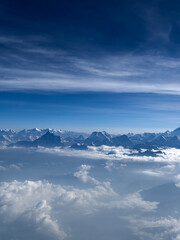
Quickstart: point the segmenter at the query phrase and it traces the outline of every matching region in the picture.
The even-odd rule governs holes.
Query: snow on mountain
[[[62,144],[60,136],[57,136],[52,133],[48,131],[44,135],[33,141],[18,141],[17,143],[11,144],[11,146],[15,146],[32,147],[42,146],[45,147],[51,147],[62,146]]]
[[[173,136],[175,137],[168,137],[167,139],[168,143],[168,147],[174,147],[179,148],[180,146],[180,141],[177,136]]]
[[[64,139],[69,137],[76,138],[80,136],[81,134],[83,137],[87,137],[89,135],[85,133],[81,133],[70,131],[66,131],[59,129],[49,129],[51,128],[44,129],[34,128],[32,129],[24,129],[19,131],[15,131],[11,129],[1,129],[0,132],[0,136],[4,136],[9,143],[14,143],[20,141],[33,141],[44,135],[48,131],[54,134],[55,135],[60,136]]]
[[[75,143],[77,144],[73,144],[71,147],[72,149],[81,150],[87,150],[88,148],[85,144]]]
[[[43,129],[34,128],[32,129],[24,129],[19,131],[15,131],[11,129],[0,129],[0,145],[7,145],[15,143],[20,146],[31,146],[33,141],[34,146],[43,142],[42,145],[57,146],[63,145],[65,147],[69,147],[74,146],[74,148],[81,149],[86,148],[86,146],[99,146],[103,145],[116,146],[121,146],[133,148],[146,148],[148,149],[154,147],[173,147],[180,148],[180,128],[178,128],[173,131],[167,131],[163,133],[150,133],[136,134],[130,133],[126,135],[118,135],[112,136],[105,131],[99,132],[95,131],[89,135],[85,133],[81,133],[70,131],[66,131],[59,129],[49,129],[51,128]],[[46,132],[49,134],[49,139],[44,140],[46,139],[43,136],[45,135],[47,139]],[[54,138],[55,137],[61,137],[58,140]]]
[[[8,137],[4,135],[0,135],[0,146],[7,145],[11,143],[11,142],[8,138]]]
[[[84,141],[85,145],[95,146],[106,145],[110,145],[111,143],[111,135],[110,135],[104,131],[102,132],[94,132]]]
[[[39,146],[50,147],[61,146],[62,144],[60,136],[57,136],[52,133],[48,131],[48,132],[39,138],[33,141],[33,145],[35,146]]]
[[[32,141],[38,138],[43,135],[43,133],[40,129],[34,128],[32,129],[24,129],[18,132],[15,137],[16,141],[20,139],[21,140],[28,141]]]
[[[180,138],[180,127],[176,129],[172,131],[171,130],[171,134]]]
[[[166,137],[162,135],[160,136],[159,136],[154,140],[150,143],[153,145],[160,147],[174,147],[179,148],[180,146],[180,141],[177,136],[170,136]]]
[[[151,142],[151,144],[159,147],[163,146],[167,146],[168,144],[167,140],[165,136],[161,135],[162,136],[159,136]]]
[[[74,139],[75,142],[80,144],[84,143],[85,139],[82,135],[80,135]]]
[[[132,141],[130,141],[127,135],[122,135],[114,137],[112,139],[112,144],[115,146],[121,146],[128,147],[132,147],[133,145]]]

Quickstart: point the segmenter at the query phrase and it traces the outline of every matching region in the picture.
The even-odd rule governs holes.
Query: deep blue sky
[[[72,1],[50,0],[42,1],[38,0],[6,1],[0,0],[0,128],[9,128],[52,127],[65,129],[89,131],[93,130],[104,129],[110,132],[147,131],[159,131],[163,129],[172,129],[180,126],[180,8],[180,1],[176,0],[137,1],[133,0],[109,1],[102,0]]]

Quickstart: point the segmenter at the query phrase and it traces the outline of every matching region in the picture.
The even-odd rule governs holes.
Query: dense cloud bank
[[[179,162],[180,160],[180,149],[170,148],[161,148],[154,150],[153,149],[150,151],[148,156],[145,154],[138,154],[137,150],[130,149],[122,147],[116,147],[108,146],[102,145],[104,146],[96,147],[88,147],[88,150],[82,151],[84,150],[78,150],[59,148],[48,148],[40,147],[35,151],[40,152],[44,152],[52,154],[71,156],[76,156],[95,159],[117,160],[120,161],[133,161],[152,162],[150,161],[157,162]],[[142,153],[147,151],[142,149]]]
[[[16,238],[19,240],[29,239],[42,240],[61,240],[71,239],[73,240],[84,239],[84,235],[92,231],[94,235],[87,236],[88,240],[102,237],[107,240],[113,236],[117,240],[122,233],[125,240],[134,239],[139,240],[144,239],[153,240],[155,239],[166,240],[170,239],[175,240],[179,239],[180,234],[179,225],[179,214],[180,180],[179,171],[180,167],[179,160],[179,150],[171,148],[161,149],[157,156],[136,156],[135,150],[119,147],[101,146],[99,147],[89,147],[88,150],[79,150],[67,149],[59,147],[55,148],[4,148],[0,149],[1,154],[0,161],[0,170],[1,174],[0,179],[0,222],[1,226],[0,233],[0,237],[5,240]]]
[[[124,198],[114,191],[110,183],[111,182],[100,182],[89,175],[90,166],[86,165],[83,165],[78,168],[78,171],[73,174],[84,183],[92,183],[91,187],[81,189],[70,186],[65,186],[52,184],[46,181],[27,181],[21,182],[17,181],[7,182],[2,182],[0,185],[0,222],[3,227],[0,231],[0,234],[7,238],[8,236],[12,237],[14,233],[20,239],[24,239],[24,237],[28,237],[29,232],[25,232],[24,234],[18,234],[12,227],[21,224],[21,233],[27,224],[29,229],[25,231],[34,231],[36,237],[40,235],[40,240],[44,235],[44,239],[56,239],[60,240],[66,238],[70,232],[64,230],[62,226],[64,218],[70,218],[77,215],[88,215],[106,209],[138,209],[141,211],[149,212],[153,211],[157,208],[158,204],[157,202],[144,201],[139,192],[129,195]],[[8,232],[7,228],[11,229],[11,233]],[[69,229],[66,225],[65,229]]]

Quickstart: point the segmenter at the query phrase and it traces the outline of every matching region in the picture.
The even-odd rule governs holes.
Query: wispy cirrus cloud
[[[147,93],[180,94],[179,74],[180,58],[175,58],[149,54],[139,55],[131,53],[112,55],[109,54],[94,56],[90,58],[81,56],[77,54],[73,54],[67,50],[55,49],[48,45],[43,47],[40,40],[32,41],[31,39],[26,41],[20,38],[15,37],[9,38],[1,35],[0,40],[1,44],[7,45],[12,50],[7,52],[6,47],[2,52],[0,59],[0,87],[1,91],[22,91],[31,90],[63,92],[63,91],[74,92],[112,92],[121,93],[125,92],[142,93]]]

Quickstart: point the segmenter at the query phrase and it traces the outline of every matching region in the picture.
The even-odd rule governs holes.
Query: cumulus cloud
[[[114,169],[118,168],[117,167],[115,163],[115,161],[111,160],[107,160],[105,164],[105,167],[104,168],[110,172]],[[123,168],[127,166],[127,164],[123,163],[119,164],[118,163],[118,167],[119,167]]]
[[[79,171],[75,172],[74,175],[76,177],[83,181],[84,183],[89,182],[96,184],[100,183],[94,178],[90,176],[89,175],[89,171],[92,167],[89,165],[82,165],[79,167]]]
[[[51,214],[51,208],[50,203],[52,199],[52,194],[51,187],[52,187],[49,183],[40,181],[35,182],[31,181],[20,182],[14,181],[9,183],[5,182],[6,183],[1,183],[0,188],[0,200],[1,206],[0,210],[1,220],[8,224],[11,222],[16,222],[20,217],[25,220],[30,222],[34,222],[35,227],[35,231],[43,233],[43,234],[51,236],[52,239],[63,239],[66,235],[62,229],[59,226],[56,221],[52,219]]]
[[[16,181],[8,182],[4,182],[0,184],[0,223],[9,225],[17,223],[19,221],[32,225],[33,227],[32,231],[36,232],[52,239],[60,240],[66,237],[68,233],[64,229],[63,222],[64,216],[67,220],[68,217],[90,214],[101,211],[105,209],[135,209],[141,211],[146,211],[151,212],[157,210],[158,203],[143,200],[139,191],[132,194],[122,197],[116,192],[113,189],[110,182],[100,182],[89,175],[89,172],[92,166],[86,165],[81,165],[75,175],[77,177],[85,183],[89,182],[93,183],[93,187],[85,187],[84,189],[76,188],[72,186],[63,186],[59,184],[52,184],[46,181],[28,181],[20,182]],[[24,238],[19,237],[20,240]]]
[[[111,160],[107,161],[106,162],[105,169],[109,170],[107,171],[112,171],[112,169],[114,166],[114,165],[113,161],[109,161]]]
[[[170,216],[168,217],[160,217],[162,218],[155,217],[143,219],[138,216],[139,217],[124,217],[130,224],[129,226],[140,239],[154,240],[155,239],[162,240],[167,239],[171,239],[176,240],[180,239],[180,219],[175,218]]]
[[[60,228],[57,222],[51,218],[50,212],[51,210],[51,206],[47,204],[47,201],[45,200],[41,200],[43,201],[38,202],[34,208],[24,213],[24,215],[28,220],[34,219],[37,224],[36,231],[37,229],[37,231],[56,239],[62,239],[66,236],[65,232],[61,229]]]
[[[141,210],[149,212],[154,211],[156,210],[159,203],[157,202],[144,201],[141,196],[140,193],[141,192],[137,192],[133,194],[131,194],[126,197],[121,201],[115,201],[111,202],[109,206],[106,207],[126,208],[130,209],[134,208],[137,209],[141,209]]]
[[[174,176],[174,179],[177,187],[180,187],[180,174],[178,174]]]

